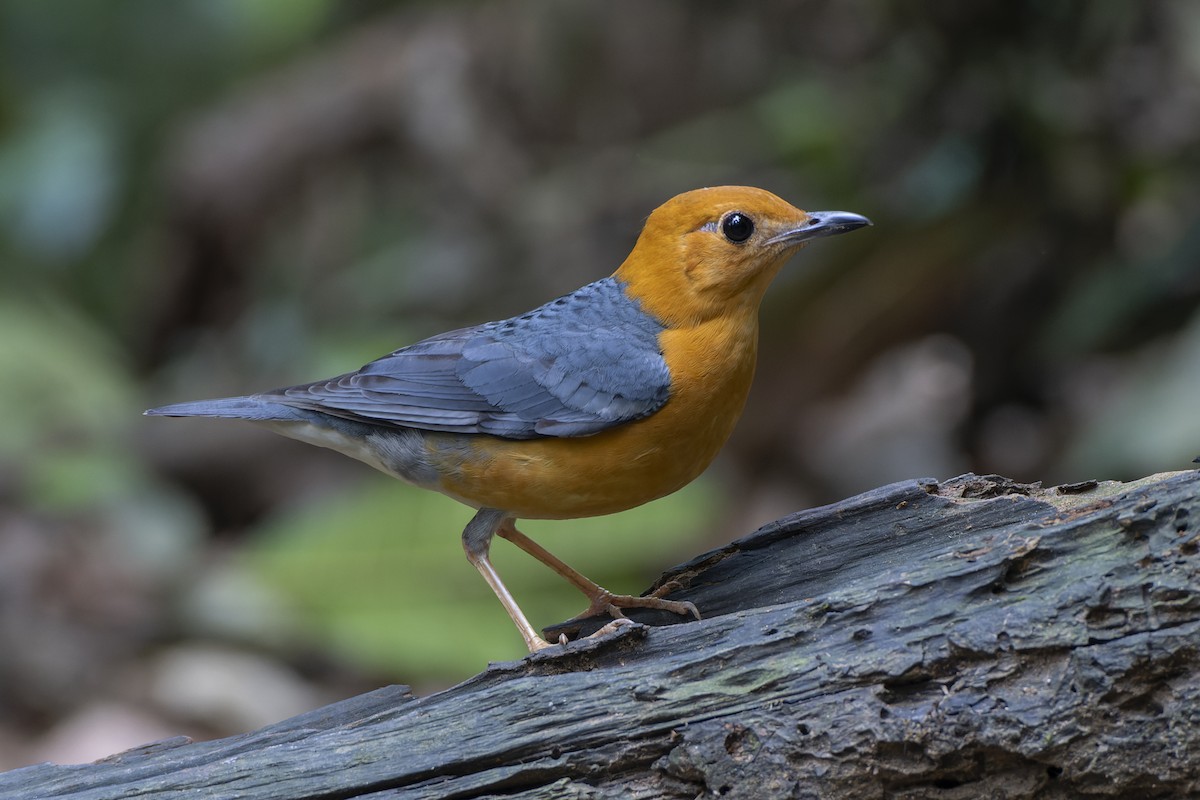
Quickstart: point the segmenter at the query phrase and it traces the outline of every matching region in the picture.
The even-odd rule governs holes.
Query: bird
[[[288,437],[338,451],[413,485],[440,492],[477,510],[460,537],[467,559],[492,589],[532,653],[568,643],[563,635],[553,644],[537,633],[492,565],[489,553],[495,535],[507,540],[548,566],[584,593],[590,606],[574,619],[607,613],[614,620],[601,631],[628,623],[621,609],[648,607],[701,618],[694,603],[666,599],[671,583],[646,596],[616,595],[585,577],[516,529],[518,519],[570,519],[613,514],[668,495],[700,476],[727,441],[744,407],[755,370],[759,307],[769,284],[791,256],[812,240],[869,226],[867,217],[846,211],[802,211],[766,190],[739,185],[696,189],[675,196],[649,214],[631,252],[614,273],[516,317],[449,331],[398,349],[356,370],[324,380],[242,396],[167,405],[145,411],[150,416],[232,418],[251,422]]]

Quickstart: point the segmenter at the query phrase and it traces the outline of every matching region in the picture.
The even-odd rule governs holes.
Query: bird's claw
[[[599,638],[619,631],[624,628],[637,624],[622,615],[614,619],[596,631],[585,638]]]
[[[558,646],[566,647],[568,644],[588,641],[594,639],[599,639],[619,632],[623,629],[638,625],[627,617],[622,616],[609,622],[591,634],[576,640],[569,640],[566,634],[560,633],[556,642],[552,643],[539,637],[530,643],[530,653],[536,653]]]
[[[645,608],[663,610],[683,616],[691,616],[698,621],[702,618],[695,604],[689,601],[676,601],[663,599],[662,595],[677,587],[668,584],[658,588],[655,592],[645,596],[615,595],[601,588],[592,598],[588,608],[571,619],[576,621],[606,613],[616,620],[627,619],[622,609],[635,608]]]
[[[535,636],[528,642],[528,646],[531,653],[535,653],[556,646],[565,646],[570,642],[566,634],[560,633],[556,642],[550,642],[540,637]]]

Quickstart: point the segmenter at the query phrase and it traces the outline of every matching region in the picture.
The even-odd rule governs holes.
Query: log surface
[[[954,798],[1183,797],[1200,795],[1200,507],[1200,472],[1181,472],[1125,483],[1095,482],[1045,489],[992,476],[903,482],[782,519],[726,547],[705,554],[663,576],[679,585],[670,597],[696,602],[706,619],[687,623],[651,612],[629,614],[645,624],[500,665],[437,695],[415,698],[403,687],[387,687],[239,737],[200,743],[172,739],[85,766],[38,765],[0,774],[0,799],[239,798],[243,800],[392,798]]]

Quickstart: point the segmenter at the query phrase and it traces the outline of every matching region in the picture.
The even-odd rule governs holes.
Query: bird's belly
[[[672,349],[701,348],[703,355],[678,354],[677,362],[703,366],[701,373],[674,375],[671,399],[655,415],[586,437],[516,441],[487,436],[462,437],[451,434],[426,434],[426,443],[440,477],[441,491],[472,506],[502,509],[519,518],[561,519],[601,515],[629,509],[678,490],[704,472],[729,437],[744,405],[754,371],[754,341],[740,347],[719,347],[710,339],[695,336],[662,342],[669,357]],[[722,364],[712,364],[717,356],[725,358]]]
[[[724,440],[702,448],[697,441],[660,441],[631,435],[641,423],[632,423],[622,428],[584,438],[517,441],[475,436],[464,449],[460,440],[447,449],[439,446],[437,435],[426,437],[435,454],[432,461],[440,465],[442,491],[472,506],[503,509],[518,518],[562,519],[601,515],[629,509],[678,490],[699,475],[715,456]]]

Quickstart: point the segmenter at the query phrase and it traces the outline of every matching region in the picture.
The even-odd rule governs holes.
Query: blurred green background
[[[899,479],[977,471],[1051,483],[1185,468],[1200,449],[1200,136],[1200,4],[1186,3],[808,1],[743,4],[685,1],[383,3],[322,0],[138,0],[93,5],[11,0],[0,7],[0,767],[91,759],[155,737],[236,733],[389,681],[432,692],[524,650],[504,613],[463,557],[457,538],[471,510],[391,481],[350,460],[234,423],[141,418],[146,406],[287,385],[345,371],[424,335],[521,312],[614,270],[651,209],[681,190],[725,183],[760,185],[804,207],[868,214],[876,227],[808,248],[780,278],[764,306],[759,375],[746,415],[718,464],[681,494],[612,518],[522,526],[566,560],[615,590],[639,593],[665,568],[787,513]],[[537,626],[558,622],[583,608],[578,594],[502,541],[496,562]]]

